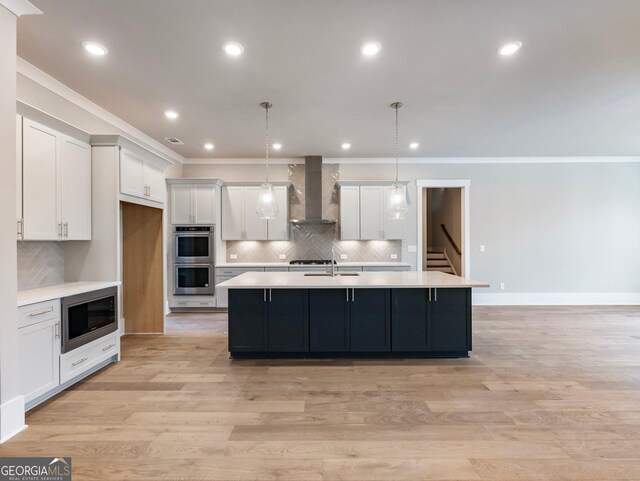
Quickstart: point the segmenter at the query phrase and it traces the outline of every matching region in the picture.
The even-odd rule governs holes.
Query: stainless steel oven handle
[[[83,358],[73,363],[72,362],[72,366],[76,366],[88,360],[88,358],[86,357],[84,358]]]
[[[53,305],[52,307],[39,311],[33,312],[28,315],[31,317],[33,317],[41,315],[48,313],[53,312]]]

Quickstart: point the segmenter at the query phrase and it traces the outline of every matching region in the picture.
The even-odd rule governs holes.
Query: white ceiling
[[[315,153],[328,157],[393,157],[394,115],[389,103],[398,99],[405,104],[400,111],[401,156],[563,156],[636,155],[640,152],[640,1],[634,0],[209,0],[32,0],[45,14],[18,19],[18,55],[162,143],[165,136],[178,136],[186,145],[170,147],[185,157],[258,157],[264,154],[264,111],[258,106],[262,100],[271,100],[271,138],[285,146],[276,156],[292,157]],[[95,40],[109,47],[108,56],[93,59],[80,47],[83,40]],[[510,39],[525,43],[518,55],[507,59],[496,55],[497,47]],[[383,43],[379,57],[364,59],[359,51],[360,45],[371,38]],[[246,51],[241,58],[229,58],[220,47],[227,40],[241,41]],[[177,121],[168,121],[162,113],[170,107],[182,114]],[[216,144],[213,153],[203,150],[206,140]],[[410,140],[422,143],[416,152],[407,148]],[[346,140],[353,146],[347,154],[339,146]]]

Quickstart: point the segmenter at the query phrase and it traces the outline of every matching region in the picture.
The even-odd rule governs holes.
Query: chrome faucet
[[[332,247],[332,251],[331,268],[331,276],[334,277],[335,275],[335,269],[336,259],[335,248]]]

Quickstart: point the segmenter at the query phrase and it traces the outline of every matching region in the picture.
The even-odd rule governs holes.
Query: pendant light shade
[[[399,163],[398,152],[399,125],[398,118],[398,109],[403,105],[399,102],[395,102],[390,105],[395,111],[395,182],[392,189],[390,189],[387,200],[387,214],[390,219],[405,219],[408,208],[407,203],[406,190],[406,186],[400,184],[398,180],[398,167]]]
[[[277,217],[279,213],[279,210],[272,184],[268,183],[262,183],[261,190],[258,199],[256,210],[257,215],[262,219],[273,219]]]
[[[265,159],[265,183],[262,184],[260,193],[257,200],[256,213],[259,218],[267,220],[276,218],[280,214],[272,184],[269,181],[269,146],[268,127],[269,123],[268,112],[272,105],[270,102],[263,102],[259,105],[265,109],[265,140],[266,144]]]

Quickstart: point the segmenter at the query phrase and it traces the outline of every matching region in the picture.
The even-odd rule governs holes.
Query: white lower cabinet
[[[60,318],[53,318],[18,329],[18,346],[21,389],[27,403],[56,388],[60,384],[59,363],[61,341],[60,336]]]

